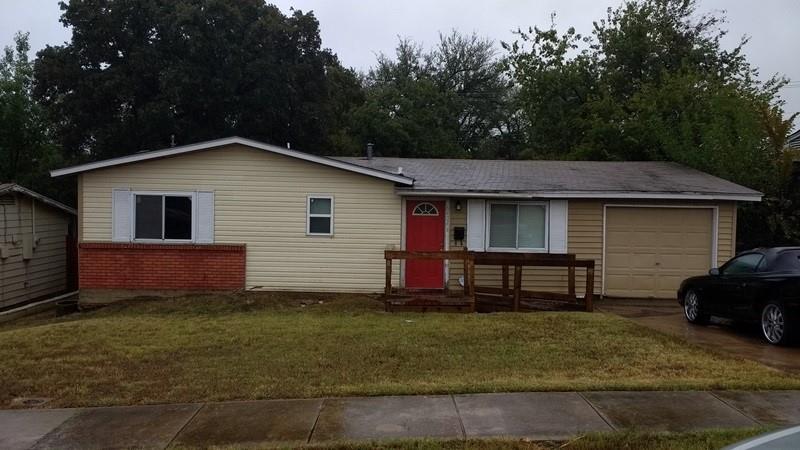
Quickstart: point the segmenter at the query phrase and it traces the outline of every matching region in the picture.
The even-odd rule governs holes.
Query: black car
[[[706,324],[711,315],[736,320],[758,322],[763,336],[772,344],[784,345],[793,343],[800,334],[800,247],[783,247],[779,248],[758,249],[741,253],[718,269],[711,269],[708,275],[689,278],[682,283],[678,291],[678,301],[683,307],[686,319],[693,324]]]

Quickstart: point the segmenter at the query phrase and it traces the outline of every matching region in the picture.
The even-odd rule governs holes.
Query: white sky
[[[313,10],[320,22],[323,45],[337,53],[344,65],[364,70],[373,64],[377,53],[392,53],[399,36],[408,37],[429,46],[436,42],[438,34],[455,28],[464,32],[475,32],[500,42],[513,40],[512,30],[535,25],[546,28],[554,11],[557,23],[561,30],[573,25],[580,33],[589,34],[593,20],[604,18],[607,6],[617,6],[621,0],[497,0],[493,1],[457,0],[273,0],[287,15],[291,6],[304,11]],[[744,34],[752,38],[745,50],[751,63],[758,68],[764,77],[777,73],[785,75],[795,82],[780,93],[787,102],[787,113],[800,112],[800,0],[700,0],[700,12],[727,10],[728,45],[733,47]],[[0,0],[0,46],[9,45],[16,30],[29,31],[32,48],[36,51],[48,44],[60,44],[69,39],[69,31],[58,22],[60,12],[57,0]],[[800,118],[795,125],[800,126]]]

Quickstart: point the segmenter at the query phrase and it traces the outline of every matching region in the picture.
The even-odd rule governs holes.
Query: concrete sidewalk
[[[308,399],[135,406],[72,409],[0,410],[0,449],[89,448],[166,448],[172,446],[194,447],[280,444],[296,446],[311,443],[428,437],[458,439],[488,437],[512,437],[539,440],[564,440],[589,432],[629,429],[668,431],[747,427],[770,424],[781,425],[800,424],[800,391],[739,392],[735,391],[705,392],[701,391],[649,392],[558,392]]]

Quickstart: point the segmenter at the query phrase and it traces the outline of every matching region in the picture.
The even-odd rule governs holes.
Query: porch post
[[[470,256],[467,261],[468,261],[469,273],[469,279],[471,307],[471,312],[476,312],[476,299],[475,276],[475,263],[474,258]]]
[[[586,290],[585,296],[586,308],[587,312],[593,312],[593,299],[594,277],[594,260],[590,260],[587,267]]]
[[[385,290],[384,292],[386,296],[391,295],[392,287],[392,259],[389,257],[386,258],[385,285]]]
[[[576,292],[576,268],[574,264],[574,260],[570,261],[570,265],[568,267],[568,294],[574,297]]]
[[[522,265],[515,265],[514,274],[514,288],[513,307],[513,311],[517,312],[519,311],[521,291]]]
[[[505,298],[509,295],[509,265],[502,265],[502,297]]]

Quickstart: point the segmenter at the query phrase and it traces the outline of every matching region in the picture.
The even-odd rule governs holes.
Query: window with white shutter
[[[549,206],[549,253],[566,254],[568,251],[567,245],[568,223],[568,200],[551,200]]]
[[[113,242],[184,243],[214,243],[214,193],[209,191],[185,192],[130,191],[116,188],[113,192],[112,211],[112,238]]]
[[[114,189],[112,192],[112,242],[130,242],[131,238],[131,192],[127,189]]]
[[[201,191],[197,193],[197,224],[196,243],[213,243],[214,241],[214,192]]]
[[[469,199],[467,203],[467,249],[471,251],[485,251],[485,200],[481,199]]]

